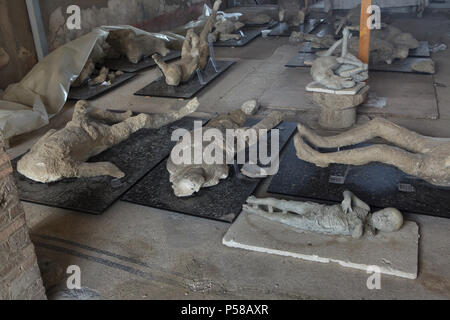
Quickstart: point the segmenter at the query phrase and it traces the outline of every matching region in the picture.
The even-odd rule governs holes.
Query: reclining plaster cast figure
[[[311,42],[311,46],[312,48],[323,49],[327,49],[331,47],[336,42],[335,38],[331,35],[326,35],[322,37],[318,37],[318,36],[313,34],[309,34],[299,31],[293,31],[289,39],[289,42],[293,44],[297,44],[303,42]]]
[[[338,90],[355,87],[358,82],[362,82],[368,79],[368,65],[364,63],[347,51],[348,40],[352,36],[347,28],[344,31],[344,37],[333,45],[325,54],[314,61],[311,70],[311,74],[315,82],[317,82],[329,89]],[[332,56],[335,50],[342,45],[341,57]]]
[[[351,236],[356,239],[360,238],[365,234],[374,236],[377,230],[384,232],[394,232],[400,230],[403,225],[403,216],[401,212],[394,208],[387,208],[383,210],[372,213],[369,206],[348,190],[343,193],[344,198],[343,203],[336,205],[325,205],[309,202],[290,201],[271,198],[261,199],[251,197],[247,200],[247,204],[243,206],[244,210],[250,213],[256,214],[266,219],[287,225],[303,231],[319,233],[329,235],[338,235]]]
[[[223,164],[207,164],[202,161],[202,164],[195,164],[193,159],[195,144],[195,130],[189,133],[190,139],[190,143],[183,143],[184,137],[172,151],[172,153],[167,163],[167,169],[170,174],[170,181],[176,197],[187,197],[199,192],[201,188],[211,187],[219,184],[220,180],[228,178],[229,172],[229,167],[225,160]],[[207,129],[218,129],[225,138],[227,129],[244,129],[241,134],[245,134],[245,128],[242,128],[249,116],[253,114],[252,110],[244,109],[245,103],[241,110],[236,110],[228,114],[222,115],[209,121],[207,125],[202,129],[204,133]],[[282,120],[282,114],[279,112],[273,112],[260,122],[251,128],[258,132],[262,129],[270,130],[278,125]],[[188,152],[191,156],[191,164],[176,164],[172,161],[182,152]],[[226,146],[226,142],[223,142],[223,159],[227,159],[227,154],[234,154],[236,150],[230,151]],[[204,151],[207,146],[211,147],[215,142],[207,142],[201,141]]]
[[[197,69],[203,70],[206,66],[210,55],[208,37],[213,28],[219,8],[222,2],[221,0],[216,0],[211,14],[199,37],[193,29],[189,29],[186,35],[182,50],[182,55],[180,60],[171,64],[167,64],[159,55],[155,54],[152,57],[163,73],[167,84],[171,86],[177,86],[181,83],[189,81]]]
[[[238,40],[241,39],[241,33],[235,33],[242,29],[245,25],[244,23],[237,21],[232,21],[228,19],[218,16],[218,20],[215,24],[214,30],[211,34],[211,39],[214,43],[219,40],[222,41],[226,41],[232,39]]]
[[[308,7],[308,0],[305,0],[305,5],[303,9],[301,9],[300,0],[279,0],[279,22],[286,22],[289,26],[293,26],[295,27],[299,26],[304,23],[305,17],[307,13]]]
[[[434,185],[450,187],[450,138],[438,138],[423,136],[399,126],[382,118],[377,118],[361,126],[336,136],[322,137],[315,134],[303,125],[298,125],[298,133],[295,138],[295,144],[298,158],[321,167],[326,167],[332,163],[354,165],[363,165],[373,162],[379,162],[394,166],[406,173],[420,178]],[[376,144],[371,146],[330,153],[322,153],[313,149],[303,140],[304,138],[317,147],[330,148],[335,148],[353,145],[367,141],[377,137],[382,138],[396,146],[391,146],[384,144]]]
[[[143,113],[133,117],[131,111],[124,113],[115,113],[90,107],[86,101],[80,101],[76,104],[72,120],[62,130],[49,130],[17,164],[17,170],[23,175],[32,180],[43,183],[55,182],[65,178],[95,177],[104,175],[119,178],[124,177],[124,173],[111,162],[87,163],[88,159],[128,139],[132,133],[144,128],[156,129],[187,116],[196,110],[199,105],[198,100],[194,99],[177,112],[151,116]]]
[[[121,29],[119,30],[113,30],[109,32],[109,35],[106,41],[114,50],[121,55],[126,56],[131,63],[137,64],[144,58],[157,53],[165,57],[170,51],[166,46],[166,42],[163,40],[151,35],[145,34],[137,35],[133,30],[127,29]]]
[[[410,33],[406,33],[395,27],[387,25],[385,24],[381,30],[376,29],[371,31],[370,56],[371,63],[380,63],[382,62],[390,64],[396,59],[404,59],[408,57],[411,49],[415,49],[419,47],[419,42]],[[350,38],[348,49],[352,54],[357,54],[359,50],[359,37]],[[349,27],[349,29],[355,29],[359,30],[359,26],[355,27]]]
[[[376,64],[382,62],[390,64],[396,59],[403,59],[407,58],[411,49],[415,49],[419,47],[419,41],[415,39],[412,35],[388,24],[382,23],[381,25],[381,29],[375,29],[371,30],[370,58],[371,62]],[[349,23],[349,29],[359,31],[360,25],[360,19],[361,7],[360,5],[349,11],[348,15],[340,20],[336,26],[336,36]],[[352,54],[357,55],[359,50],[359,37],[350,39],[348,49]],[[420,65],[417,71],[421,72]]]

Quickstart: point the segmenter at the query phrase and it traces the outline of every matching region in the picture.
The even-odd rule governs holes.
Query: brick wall
[[[9,299],[29,300],[46,299],[45,292],[33,245],[30,240],[27,227],[23,208],[18,198],[17,190],[12,175],[12,169],[9,158],[5,151],[3,138],[0,132],[0,300],[11,300]]]

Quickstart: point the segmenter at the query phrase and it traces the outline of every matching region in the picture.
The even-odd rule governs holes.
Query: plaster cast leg
[[[158,66],[164,75],[165,80],[167,84],[173,86],[177,86],[180,84],[182,77],[182,70],[180,66],[176,63],[171,64],[167,64],[158,54],[154,54],[152,57],[155,62]]]
[[[109,111],[96,108],[92,108],[89,113],[94,119],[102,120],[111,123],[118,123],[124,121],[132,116],[132,111],[130,111],[119,113],[111,112]]]
[[[400,147],[416,153],[422,153],[427,151],[433,143],[432,139],[420,135],[381,118],[377,118],[365,124],[335,136],[322,137],[317,135],[312,131],[303,125],[299,123],[298,128],[300,135],[316,146],[326,148],[343,147],[353,145],[370,140],[374,138],[379,137]]]
[[[86,177],[109,176],[120,179],[126,175],[112,163],[108,162],[99,162],[97,163],[82,163],[78,168],[78,177]]]
[[[118,144],[128,139],[130,135],[146,127],[151,121],[151,116],[146,114],[140,114],[137,116],[128,118],[124,121],[114,125],[110,126],[107,130],[105,138],[108,148]]]
[[[158,129],[164,126],[179,120],[189,115],[196,111],[199,106],[199,102],[197,98],[194,98],[185,106],[178,111],[165,114],[159,114],[151,116],[147,123],[146,128],[153,129]]]
[[[302,138],[299,134],[296,134],[294,142],[298,158],[308,162],[313,163],[320,167],[326,167],[332,163],[352,165],[364,165],[373,162],[379,162],[395,166],[404,172],[413,175],[418,175],[419,166],[422,161],[421,156],[403,150],[398,148],[385,145],[375,145],[368,147],[330,153],[321,153],[311,148]]]

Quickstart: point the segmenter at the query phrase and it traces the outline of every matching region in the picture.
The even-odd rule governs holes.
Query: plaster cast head
[[[399,230],[403,225],[403,216],[401,212],[397,209],[393,208],[387,208],[380,211],[373,213],[370,219],[370,224],[376,229],[383,232],[394,232]]]
[[[205,174],[203,168],[198,168],[192,167],[184,171],[179,175],[174,178],[172,185],[174,192],[177,197],[188,197],[200,191],[200,190],[205,183]]]

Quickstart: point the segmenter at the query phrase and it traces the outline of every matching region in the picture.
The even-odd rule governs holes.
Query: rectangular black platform
[[[237,61],[216,60],[216,64],[218,69],[218,73],[215,70],[210,60],[203,73],[203,78],[206,83],[201,83],[196,75],[189,81],[178,86],[170,86],[166,84],[164,77],[162,77],[135,93],[135,95],[161,97],[190,99],[215,79],[222,74]]]
[[[169,173],[166,168],[166,161],[164,161],[153,170],[120,199],[126,201],[145,206],[170,211],[231,223],[236,219],[242,210],[242,206],[250,195],[253,194],[262,179],[253,179],[237,175],[232,165],[230,167],[230,173],[228,178],[222,181],[217,185],[210,188],[203,188],[196,195],[186,198],[179,198],[175,196],[169,178]],[[282,150],[296,129],[296,123],[284,122],[277,127],[280,131],[280,150]],[[256,123],[256,120],[252,119],[245,124],[245,126],[250,126]]]
[[[216,47],[241,47],[247,45],[247,44],[261,35],[261,29],[244,29],[246,30],[242,30],[245,36],[238,40],[232,39],[225,41],[218,41],[214,43],[215,48]]]
[[[171,135],[174,130],[181,128],[192,130],[194,121],[206,121],[195,118],[187,117],[158,130],[146,129],[138,131],[127,140],[102,153],[90,159],[89,162],[98,162],[107,161],[113,163],[127,175],[121,179],[104,176],[91,178],[65,179],[54,183],[44,184],[35,182],[14,171],[14,176],[21,200],[34,203],[97,215],[101,214],[141,178],[165,158],[169,155],[175,143],[171,141]],[[18,158],[12,162],[14,169],[16,169]]]
[[[410,50],[409,58],[410,57],[430,57],[430,53],[428,41],[420,41],[419,43],[419,47],[416,49]],[[327,50],[326,48],[313,48],[311,44],[311,42],[304,42],[300,45],[299,49],[299,53],[314,53]]]
[[[419,47],[415,49],[410,50],[409,57],[430,57],[431,55],[428,41],[419,41]]]
[[[281,168],[279,172],[273,179],[267,192],[303,198],[315,201],[328,201],[339,202],[343,200],[342,191],[350,190],[371,206],[378,208],[394,207],[403,211],[435,216],[450,218],[450,188],[443,188],[434,186],[420,179],[408,175],[394,167],[379,163],[375,163],[362,166],[352,166],[332,164],[327,168],[321,168],[297,158],[293,141],[291,141],[286,149],[285,155],[281,162]]]
[[[109,69],[117,71],[121,71],[129,73],[133,73],[149,68],[156,66],[156,64],[150,55],[136,64],[131,63],[125,56],[119,59],[109,59],[105,61],[105,67],[109,68]],[[162,57],[163,61],[167,62],[181,57],[181,51],[172,51],[166,55],[167,56]]]
[[[324,22],[324,19],[314,18],[313,18],[311,19],[306,20],[304,24],[297,27],[294,27],[290,26],[286,23],[281,23],[276,26],[272,30],[268,35],[269,36],[273,36],[290,37],[293,31],[300,31],[304,33],[312,33],[320,24]]]
[[[124,73],[124,74],[116,77],[111,83],[111,85],[102,85],[90,86],[87,84],[81,87],[75,88],[71,88],[68,95],[68,99],[73,100],[89,100],[107,92],[119,86],[125,82],[136,76],[136,73]]]

